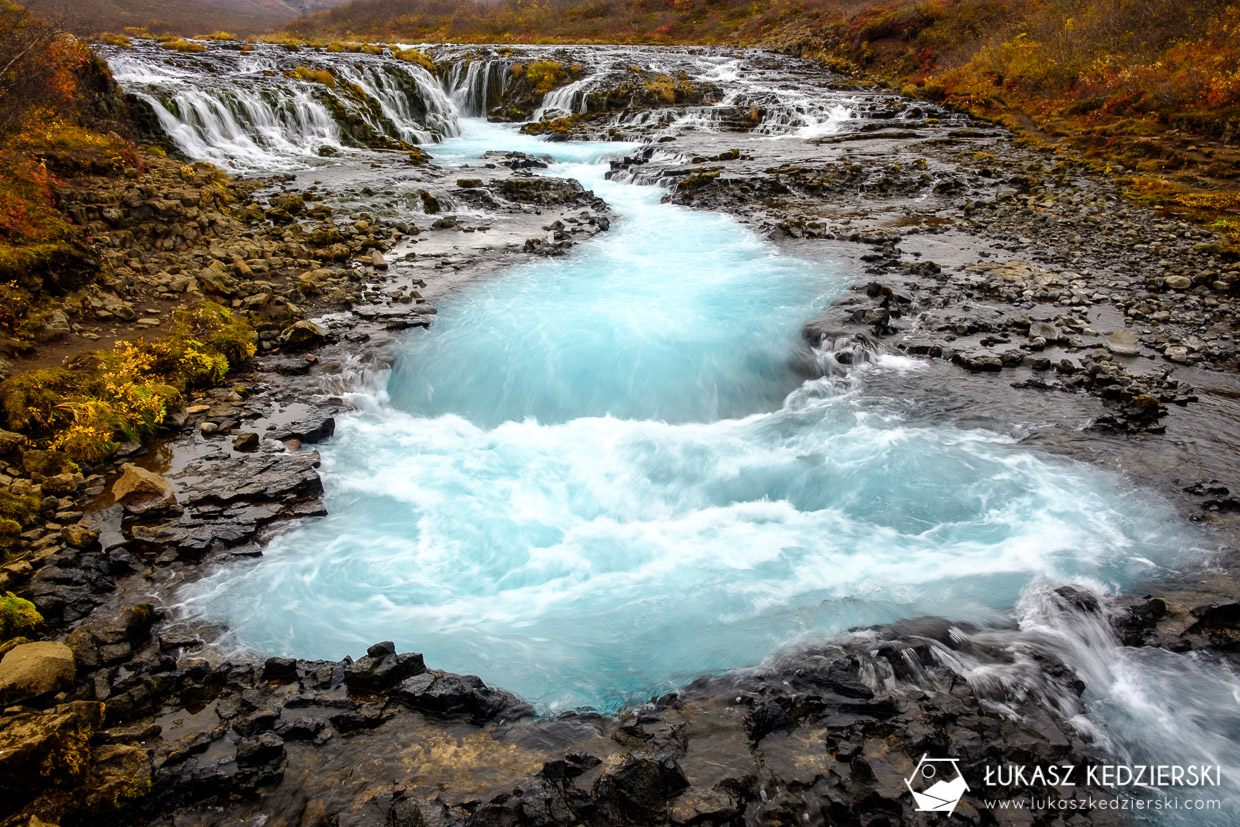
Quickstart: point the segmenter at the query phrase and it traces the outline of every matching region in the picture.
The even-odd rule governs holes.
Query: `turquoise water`
[[[182,593],[191,615],[229,623],[238,644],[268,653],[337,658],[383,638],[420,653],[436,668],[472,673],[548,709],[588,705],[611,709],[706,673],[756,664],[773,654],[856,626],[930,614],[984,621],[1005,618],[1030,584],[1074,580],[1109,588],[1152,576],[1176,559],[1185,539],[1168,509],[1094,469],[1028,452],[998,434],[911,423],[865,393],[869,373],[917,371],[916,362],[891,357],[857,368],[850,377],[807,379],[796,370],[800,326],[857,276],[832,263],[793,258],[729,218],[661,203],[662,190],[604,181],[607,157],[626,148],[612,144],[545,144],[486,123],[464,122],[463,136],[433,149],[440,163],[470,163],[487,149],[518,149],[556,156],[549,174],[577,178],[614,206],[613,228],[560,259],[538,259],[462,288],[440,304],[437,324],[408,338],[382,388],[354,394],[360,411],[340,418],[335,439],[322,448],[328,518],[296,524],[250,565],[234,564]]]

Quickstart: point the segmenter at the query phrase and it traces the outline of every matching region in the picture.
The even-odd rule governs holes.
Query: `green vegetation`
[[[170,406],[178,404],[185,389],[218,385],[232,368],[254,355],[253,333],[246,321],[220,305],[206,302],[177,311],[165,338],[119,343],[114,350],[82,354],[62,368],[28,371],[0,383],[0,411],[7,428],[27,436],[35,445],[61,451],[73,459],[94,462],[112,455],[121,441],[144,440],[156,433]]]
[[[191,52],[202,52],[206,50],[206,45],[200,42],[187,40],[179,38],[175,38],[161,43],[161,47],[168,50],[172,50],[184,53]]]
[[[299,79],[308,82],[320,84],[334,89],[336,85],[336,79],[328,70],[318,70],[303,66],[285,72],[285,77],[292,79]]]
[[[0,597],[0,642],[33,632],[43,622],[43,618],[32,603],[9,592],[4,592]]]
[[[413,63],[421,66],[433,75],[437,73],[437,68],[429,56],[417,49],[405,49],[401,50],[396,50],[392,53],[395,58],[403,61]]]

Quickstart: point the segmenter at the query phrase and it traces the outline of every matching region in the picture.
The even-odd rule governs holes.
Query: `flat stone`
[[[1107,335],[1107,348],[1116,355],[1125,356],[1135,356],[1139,354],[1140,348],[1138,341],[1133,333],[1127,330],[1119,330]]]

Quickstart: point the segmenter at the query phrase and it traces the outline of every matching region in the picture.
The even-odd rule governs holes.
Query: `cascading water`
[[[461,59],[453,63],[445,79],[445,86],[456,106],[464,116],[485,117],[507,89],[510,78],[511,59]]]
[[[149,105],[164,132],[185,154],[237,172],[270,171],[306,166],[346,148],[393,142],[428,143],[456,133],[458,111],[435,78],[423,67],[387,56],[361,53],[342,55],[306,49],[290,55],[269,44],[256,44],[251,52],[214,49],[201,53],[173,54],[150,43],[140,42],[132,48],[106,50],[113,74],[123,87]]]

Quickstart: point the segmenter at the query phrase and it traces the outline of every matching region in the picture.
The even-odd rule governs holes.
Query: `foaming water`
[[[467,162],[489,149],[521,149],[556,159],[548,174],[576,177],[615,207],[613,228],[565,258],[538,260],[459,291],[441,304],[437,325],[409,338],[383,390],[353,395],[360,412],[343,418],[332,442],[322,447],[328,517],[301,523],[273,541],[259,561],[229,567],[183,591],[184,605],[194,617],[227,622],[240,646],[306,657],[341,657],[382,638],[420,652],[437,668],[473,673],[548,709],[588,705],[611,709],[705,673],[755,664],[778,652],[849,628],[932,614],[976,622],[1006,619],[1031,585],[1073,580],[1115,589],[1174,564],[1185,539],[1169,511],[1096,470],[1027,453],[1005,436],[909,423],[864,393],[867,372],[916,369],[906,360],[885,359],[811,376],[798,325],[838,292],[847,277],[833,266],[784,256],[731,219],[660,203],[660,190],[605,181],[605,159],[623,144],[542,144],[495,125],[467,122],[461,137],[445,142],[435,153],[442,162]]]

